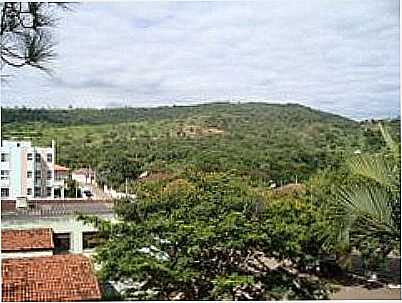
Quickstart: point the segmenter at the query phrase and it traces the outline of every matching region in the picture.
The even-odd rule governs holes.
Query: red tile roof
[[[86,168],[80,168],[72,172],[73,174],[78,175],[94,175],[94,171],[92,169]]]
[[[56,164],[54,164],[54,170],[57,171],[69,171],[69,168]]]
[[[2,259],[2,302],[40,301],[76,301],[101,300],[101,292],[96,278],[94,274],[90,260],[86,257],[82,255],[53,255],[55,256],[28,258],[10,259]]]
[[[36,250],[53,249],[54,247],[52,236],[52,230],[49,228],[38,228],[40,229],[18,230],[1,230],[1,249],[3,252],[10,251],[23,251]]]

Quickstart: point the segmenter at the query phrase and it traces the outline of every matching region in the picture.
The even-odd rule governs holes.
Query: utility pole
[[[127,197],[128,191],[128,185],[127,176],[125,179],[125,193]]]

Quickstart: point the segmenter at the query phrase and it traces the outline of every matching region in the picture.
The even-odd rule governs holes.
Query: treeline
[[[3,108],[2,117],[4,124],[15,123],[43,122],[66,126],[71,125],[96,124],[131,122],[178,119],[184,119],[190,117],[213,113],[220,114],[224,114],[228,111],[234,114],[242,115],[244,110],[247,114],[251,111],[257,112],[261,110],[270,112],[274,116],[278,114],[282,115],[287,113],[291,114],[297,111],[303,116],[307,113],[316,119],[325,120],[334,120],[341,117],[330,114],[321,112],[304,106],[295,104],[286,104],[282,105],[276,104],[252,103],[237,104],[223,103],[213,103],[211,104],[188,106],[168,106],[153,108],[136,108],[132,107],[99,109],[87,108],[51,109],[40,108],[34,109],[24,107],[18,108]]]
[[[256,182],[283,184],[306,180],[320,170],[326,168],[336,168],[351,154],[359,150],[363,152],[379,149],[383,143],[375,123],[368,121],[360,123],[343,117],[322,112],[298,105],[284,105],[253,103],[242,104],[214,104],[180,107],[108,109],[35,110],[25,109],[4,109],[3,117],[6,122],[3,127],[3,137],[31,137],[36,144],[49,144],[52,138],[57,140],[58,162],[72,168],[87,166],[97,169],[104,182],[115,187],[124,186],[126,178],[131,184],[144,171],[155,172],[174,172],[181,168],[189,166],[204,172],[225,172],[230,171],[241,176],[247,176]],[[398,129],[401,122],[393,121],[390,125],[394,131],[394,136],[399,136]]]

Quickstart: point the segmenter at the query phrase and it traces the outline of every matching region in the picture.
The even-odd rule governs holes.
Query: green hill
[[[149,108],[83,109],[56,110],[52,109],[3,109],[3,138],[18,137],[30,137],[36,144],[49,144],[51,139],[57,139],[58,155],[58,162],[73,168],[85,165],[97,168],[103,175],[107,183],[117,186],[122,184],[126,177],[133,181],[142,171],[167,172],[189,167],[205,171],[232,171],[237,174],[250,176],[254,181],[266,183],[272,180],[278,183],[287,183],[296,180],[304,180],[323,168],[338,167],[344,157],[358,149],[363,150],[371,149],[380,140],[376,130],[367,123],[360,123],[340,116],[322,112],[296,104],[279,105],[275,104],[254,103],[240,104],[216,103],[204,105]],[[399,121],[393,124],[396,129]]]

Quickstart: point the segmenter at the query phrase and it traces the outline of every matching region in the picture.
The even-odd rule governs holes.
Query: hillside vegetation
[[[84,166],[96,167],[98,180],[122,191],[127,183],[129,192],[136,193],[136,200],[129,196],[114,201],[114,210],[118,220],[113,222],[94,216],[78,216],[83,222],[93,224],[98,230],[99,243],[93,259],[99,267],[97,274],[101,282],[121,282],[130,286],[120,292],[104,295],[107,300],[224,300],[258,300],[327,299],[333,290],[328,278],[337,273],[346,273],[345,261],[352,251],[361,251],[366,274],[379,268],[388,252],[400,250],[400,203],[400,186],[384,187],[369,178],[400,180],[400,167],[389,161],[391,149],[399,156],[399,120],[383,121],[384,128],[374,121],[358,122],[298,105],[248,104],[216,104],[182,107],[143,109],[126,108],[106,110],[85,109],[56,110],[5,109],[4,115],[3,137],[31,138],[35,144],[49,144],[52,139],[57,139],[57,162],[73,168]],[[362,164],[363,175],[356,174],[349,166],[354,162]],[[339,199],[340,189],[348,193],[346,202]],[[328,258],[336,256],[336,263],[328,263]],[[359,191],[362,185],[370,188],[364,192]],[[391,136],[398,141],[390,147]],[[272,189],[272,183],[283,186]]]
[[[222,172],[227,171],[240,176],[246,176],[255,182],[284,184],[307,179],[321,169],[338,167],[345,157],[357,150],[372,150],[381,144],[381,139],[375,128],[369,123],[361,123],[339,116],[315,110],[296,104],[281,105],[256,103],[238,104],[217,103],[205,105],[150,108],[84,109],[57,110],[53,109],[3,109],[3,138],[17,138],[28,137],[38,144],[49,144],[51,139],[56,139],[58,151],[57,161],[72,168],[83,166],[90,166],[98,170],[100,178],[110,185],[121,186],[127,178],[131,183],[144,171],[155,172],[173,172],[189,167],[206,172]],[[394,135],[398,136],[400,121],[393,122]]]

